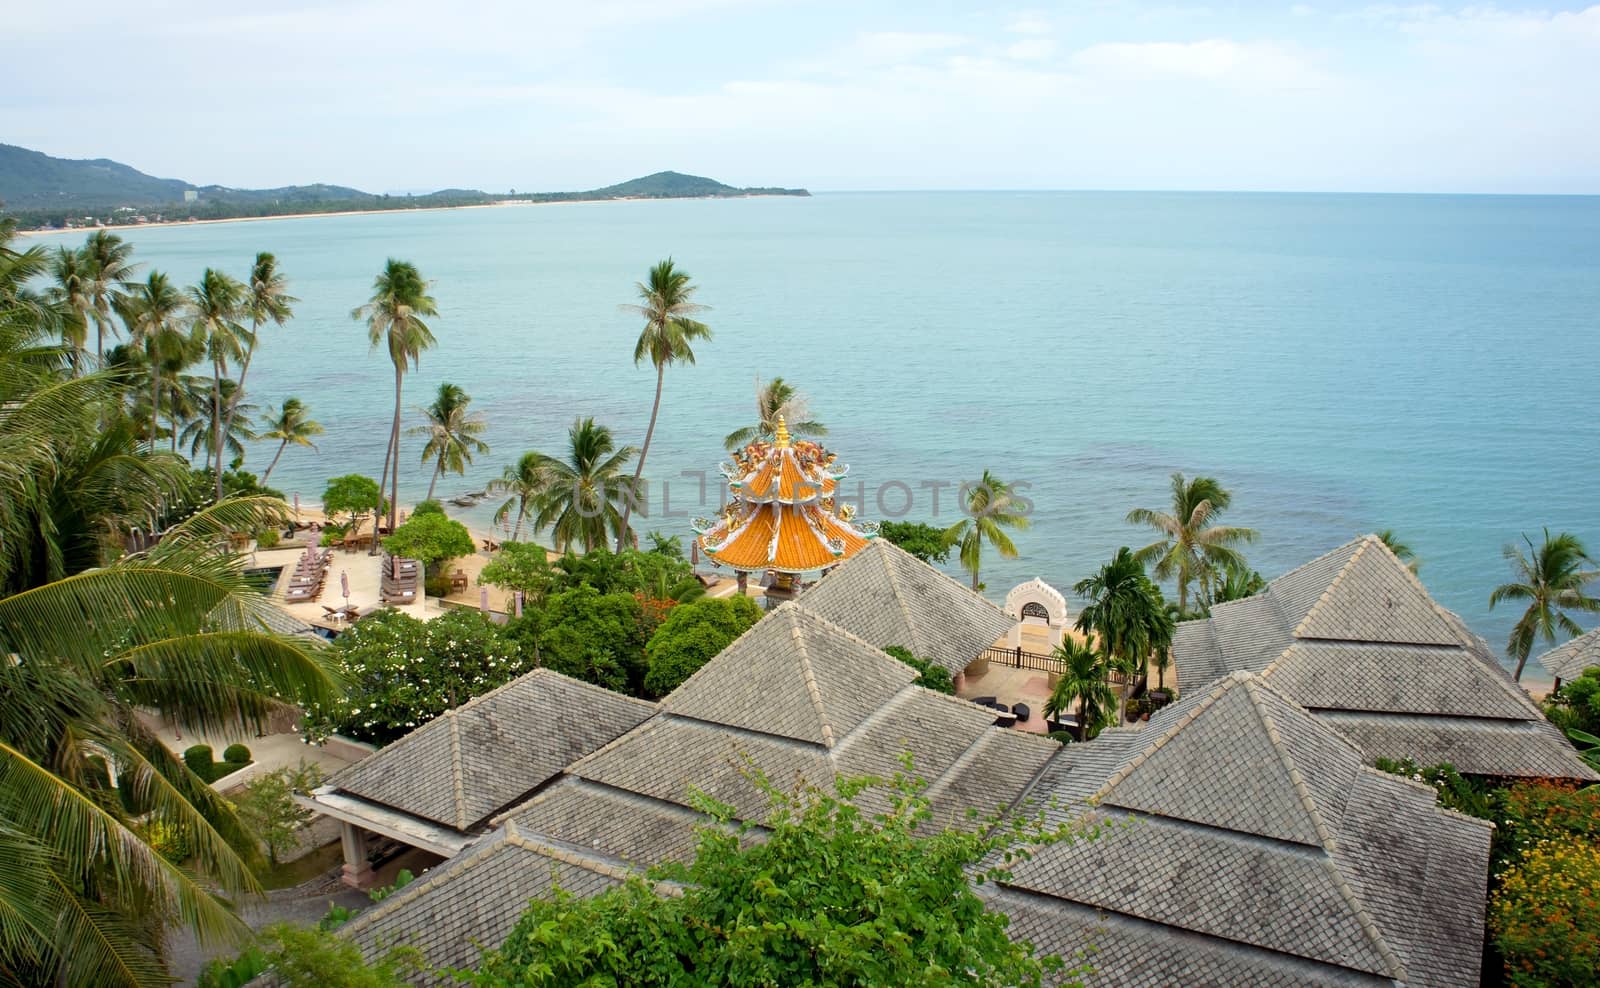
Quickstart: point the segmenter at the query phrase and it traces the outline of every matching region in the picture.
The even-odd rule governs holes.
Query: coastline
[[[731,196],[713,196],[628,197],[537,201],[518,199],[506,199],[480,203],[311,212],[205,219],[189,219],[101,226],[86,226],[58,229],[38,229],[16,230],[17,236],[43,236],[80,233],[97,229],[130,230],[331,217],[339,217],[514,207],[651,202],[765,198],[806,198],[810,197],[772,193]]]

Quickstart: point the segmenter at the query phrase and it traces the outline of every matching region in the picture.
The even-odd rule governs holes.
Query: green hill
[[[106,223],[130,222],[134,213],[151,213],[150,219],[180,220],[278,215],[317,212],[474,205],[507,198],[469,189],[448,189],[422,195],[378,195],[347,187],[321,184],[263,189],[239,189],[216,185],[198,186],[181,180],[152,177],[126,165],[105,159],[77,160],[58,158],[16,146],[0,144],[0,210],[30,225],[55,226],[85,223],[87,217]],[[526,193],[509,198],[538,202],[785,195],[807,196],[805,189],[737,188],[708,178],[667,171],[585,192]],[[186,193],[195,193],[195,201],[186,201]]]

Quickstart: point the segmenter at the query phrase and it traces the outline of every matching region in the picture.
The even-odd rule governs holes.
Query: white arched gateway
[[[1021,647],[1024,626],[1046,627],[1050,649],[1060,642],[1068,626],[1069,612],[1065,597],[1057,590],[1037,577],[1013,588],[1006,596],[1004,608],[1005,613],[1016,621],[1008,636],[1008,645],[1013,648]]]

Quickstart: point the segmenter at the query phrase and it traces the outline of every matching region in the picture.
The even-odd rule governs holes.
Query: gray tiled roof
[[[507,814],[521,832],[565,844],[631,866],[646,868],[666,860],[685,861],[692,858],[697,843],[696,828],[707,824],[707,817],[683,807],[574,778],[565,778]]]
[[[800,604],[879,648],[898,645],[955,673],[961,671],[1016,624],[990,601],[880,537],[799,596]]]
[[[1029,797],[1054,796],[1066,804],[1057,819],[1081,813],[1106,826],[1096,839],[1043,847],[1016,868],[999,899],[1017,922],[1014,934],[1067,954],[1091,943],[1106,983],[1122,985],[1199,984],[1348,984],[1467,985],[1477,983],[1489,826],[1436,808],[1431,790],[1362,766],[1352,744],[1253,674],[1239,671],[1205,689],[1191,691],[1139,731],[1113,730],[1090,744],[1066,746],[1040,776]]]
[[[1546,652],[1539,657],[1540,664],[1553,677],[1569,680],[1581,675],[1586,668],[1600,666],[1600,627]]]
[[[569,763],[631,729],[654,713],[654,706],[545,669],[532,671],[443,715],[330,778],[330,784],[346,792],[465,832],[558,774]]]
[[[799,605],[783,603],[694,674],[661,702],[663,711],[831,747],[871,713],[918,677],[915,670]]]
[[[1543,729],[1543,713],[1454,614],[1434,603],[1411,571],[1376,537],[1365,535],[1270,582],[1262,594],[1212,607],[1211,619],[1179,624],[1172,655],[1181,686],[1190,691],[1237,670],[1256,672],[1291,699],[1345,731],[1371,761],[1378,757],[1409,757],[1424,765],[1450,761],[1464,772],[1597,779],[1560,735]]]
[[[414,946],[422,951],[428,972],[411,980],[418,985],[431,986],[455,983],[450,977],[433,972],[443,969],[474,966],[480,947],[494,948],[504,940],[533,897],[549,897],[556,888],[578,896],[594,895],[623,881],[627,872],[530,839],[511,824],[500,827],[429,874],[342,927],[340,933],[354,940],[369,961],[398,945]]]

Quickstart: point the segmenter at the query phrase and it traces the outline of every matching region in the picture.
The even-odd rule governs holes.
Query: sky
[[[71,4],[0,0],[0,140],[65,157],[110,157],[155,175],[245,188],[327,182],[383,193],[453,187],[530,191],[586,189],[669,168],[743,185],[805,186],[814,190],[1031,189],[1156,189],[1600,193],[1600,5],[1285,3],[1167,4],[1096,0],[1018,6],[919,0],[564,0],[277,0],[270,4],[207,0],[84,0]]]

